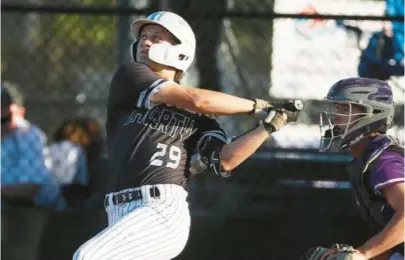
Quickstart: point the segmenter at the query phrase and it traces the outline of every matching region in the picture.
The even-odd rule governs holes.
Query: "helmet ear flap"
[[[131,56],[136,63],[136,56],[138,41],[136,41],[132,43],[130,48],[131,54]]]

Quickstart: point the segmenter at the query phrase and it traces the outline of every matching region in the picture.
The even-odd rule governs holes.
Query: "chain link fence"
[[[386,1],[360,0],[321,0],[313,1],[291,0],[287,1],[275,0],[195,0],[191,1],[181,0],[146,0],[140,1],[116,0],[51,1],[47,0],[2,1],[2,57],[1,61],[2,81],[17,85],[24,97],[24,105],[27,119],[39,126],[48,139],[47,146],[67,139],[83,148],[88,159],[90,153],[101,153],[109,84],[117,65],[129,59],[129,45],[134,40],[129,30],[131,21],[157,10],[171,10],[180,14],[189,21],[196,33],[197,43],[197,59],[183,81],[192,86],[218,90],[249,98],[257,97],[275,99],[297,98],[305,100],[307,106],[298,123],[277,134],[267,145],[284,147],[315,148],[319,145],[318,113],[321,108],[319,101],[334,82],[344,77],[356,76],[362,50],[366,48],[371,35],[385,28],[395,28],[396,23],[403,26],[403,11],[386,18]],[[398,106],[392,133],[403,141],[403,99],[404,83],[402,75],[389,78],[393,86]],[[228,135],[238,135],[252,127],[255,122],[246,117],[219,118]],[[54,138],[61,130],[63,138]],[[83,147],[83,139],[88,141]]]
[[[312,101],[322,99],[330,85],[341,78],[356,75],[361,50],[365,48],[370,34],[381,29],[383,24],[385,9],[385,1],[297,1],[287,3],[282,1],[155,1],[118,1],[95,0],[78,2],[14,1],[9,6],[5,0],[2,14],[2,79],[18,84],[26,97],[27,116],[49,135],[65,118],[84,115],[94,117],[103,125],[105,121],[105,111],[109,82],[117,65],[129,58],[129,45],[133,39],[129,31],[130,22],[157,9],[169,9],[179,13],[189,20],[195,30],[198,44],[196,61],[183,83],[248,97],[285,98],[297,98],[308,100],[307,115],[302,116],[302,123],[308,125],[317,124],[317,116]],[[222,119],[224,126],[231,136],[248,130],[254,123],[245,117],[240,117]],[[397,121],[399,126],[403,126],[403,80],[400,76],[393,84],[400,104]],[[354,20],[318,18],[314,19],[299,18],[299,15],[343,15],[367,15],[375,17]],[[358,28],[362,33],[358,34],[356,30],[349,28]]]

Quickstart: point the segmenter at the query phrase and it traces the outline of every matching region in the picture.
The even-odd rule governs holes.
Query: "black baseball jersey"
[[[220,151],[228,139],[216,120],[211,117],[164,104],[156,104],[151,101],[151,97],[168,83],[168,82],[152,72],[147,66],[141,63],[132,62],[123,65],[117,70],[112,80],[108,99],[107,118],[107,138],[110,179],[110,191],[117,191],[144,185],[163,184],[177,184],[185,187],[189,174],[189,163],[192,155],[198,144],[206,156],[205,163],[216,171],[220,171]]]

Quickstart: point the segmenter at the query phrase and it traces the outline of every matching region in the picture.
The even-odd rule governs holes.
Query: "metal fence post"
[[[130,19],[130,15],[119,14],[117,20],[117,37],[116,62],[118,65],[130,59],[129,58],[130,44],[131,40],[129,32],[130,23],[131,23]],[[130,0],[119,0],[118,3],[118,7],[130,7]]]

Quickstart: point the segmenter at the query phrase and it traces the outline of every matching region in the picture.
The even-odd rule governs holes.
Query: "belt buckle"
[[[141,190],[140,189],[135,191],[135,196],[139,197],[136,199],[138,200],[142,200],[144,197]]]
[[[135,192],[132,191],[128,192],[129,193],[122,195],[125,197],[123,198],[125,202],[129,202],[133,200],[133,195],[134,193]]]
[[[121,195],[119,194],[114,194],[112,200],[114,205],[119,205],[120,203],[118,197],[119,196]]]
[[[104,207],[107,208],[105,207],[109,206],[109,197],[110,196],[106,195],[104,201]]]
[[[149,191],[151,197],[153,198],[160,197],[160,189],[159,191],[158,187],[154,186],[156,187],[151,187]]]
[[[120,194],[120,198],[123,204],[124,203],[129,202],[133,200],[133,193],[135,192],[131,191],[128,191],[130,192],[127,192]]]

